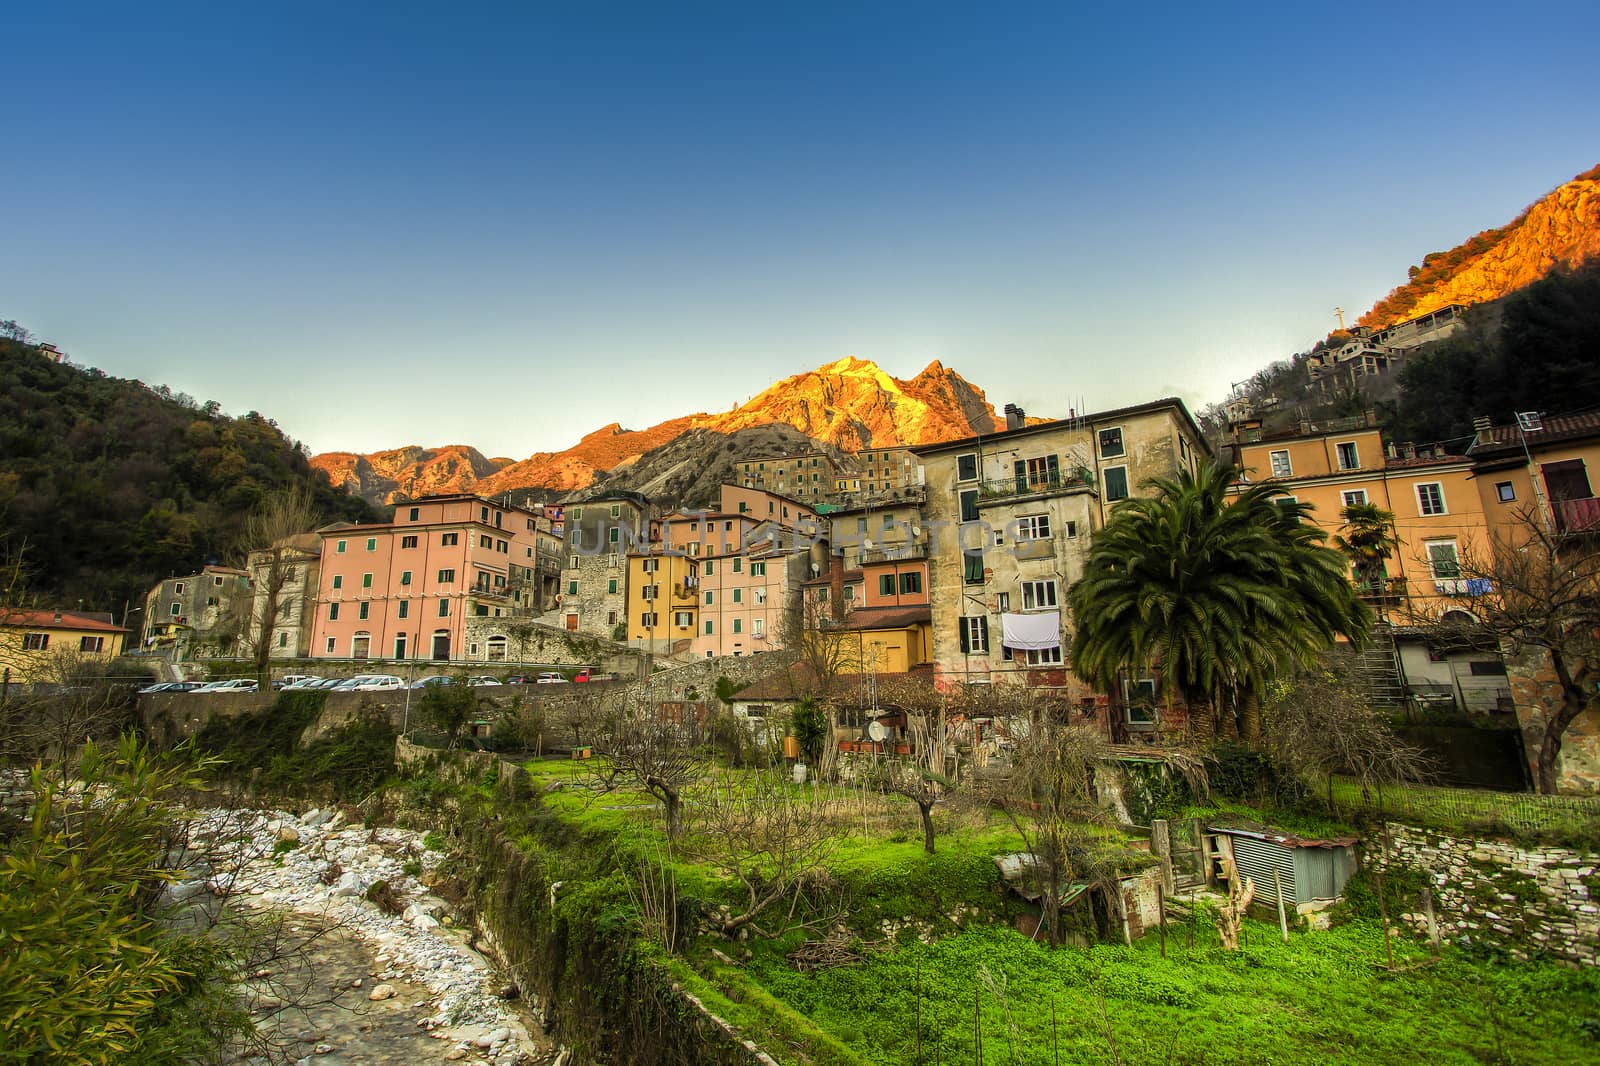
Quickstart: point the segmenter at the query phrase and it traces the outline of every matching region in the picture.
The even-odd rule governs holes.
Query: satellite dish
[[[888,735],[888,729],[880,722],[875,720],[868,725],[868,734],[871,740],[875,742],[881,742],[887,739]]]
[[[918,537],[922,536],[922,528],[918,525],[912,525],[911,530],[913,537]]]
[[[811,563],[810,566],[811,573],[813,577],[821,575],[821,565],[816,563]]]
[[[863,539],[863,547],[868,550],[875,548],[874,542],[869,538]]]

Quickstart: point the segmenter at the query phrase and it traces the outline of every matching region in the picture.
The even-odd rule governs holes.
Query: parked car
[[[417,679],[411,683],[410,687],[414,689],[421,689],[454,684],[456,679],[447,675],[429,675]]]
[[[591,678],[593,673],[592,668],[585,667],[578,669],[572,678],[572,682],[579,683],[588,682]]]
[[[282,687],[286,688],[296,684],[302,681],[316,680],[315,675],[304,675],[290,674],[282,677],[275,682],[275,687]]]
[[[167,691],[172,692],[191,692],[201,687],[201,683],[192,681],[173,682]]]
[[[518,685],[531,684],[535,683],[535,677],[528,675],[511,675],[506,678],[505,685]]]
[[[467,678],[467,684],[472,687],[501,686],[502,682],[491,676],[481,675]]]
[[[205,683],[192,691],[199,693],[240,692],[256,692],[258,688],[258,681],[253,678],[236,678]]]
[[[320,687],[326,684],[327,679],[317,677],[309,675],[295,675],[293,679],[284,678],[283,690],[290,691],[304,691]]]
[[[539,673],[536,680],[536,684],[564,684],[569,683],[567,678],[559,672],[548,671]]]
[[[351,680],[357,683],[349,687],[355,691],[369,691],[402,690],[407,687],[403,679],[395,675],[378,675],[359,675]]]
[[[146,694],[151,694],[171,691],[181,683],[175,682],[164,682],[151,684],[137,690],[137,694],[141,695]]]

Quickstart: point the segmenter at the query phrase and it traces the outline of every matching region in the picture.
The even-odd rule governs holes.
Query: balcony
[[[899,561],[912,561],[925,559],[927,555],[927,543],[903,543],[905,544],[885,545],[861,552],[860,561],[861,566],[879,563]]]
[[[1592,497],[1555,500],[1555,517],[1558,531],[1564,534],[1586,534],[1600,532],[1600,498]]]
[[[1012,543],[1012,555],[1019,560],[1033,560],[1054,558],[1057,554],[1054,538],[1045,538],[1017,540]]]
[[[1095,476],[1087,467],[1079,467],[1051,476],[1036,476],[1020,475],[1009,479],[982,482],[979,487],[980,506],[985,503],[1068,492],[1089,490],[1096,487]]]
[[[1390,608],[1402,606],[1405,601],[1407,590],[1407,579],[1403,577],[1394,577],[1365,583],[1357,585],[1357,591],[1359,598],[1370,606],[1377,607]]]

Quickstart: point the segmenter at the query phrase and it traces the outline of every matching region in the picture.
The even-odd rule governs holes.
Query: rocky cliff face
[[[1600,167],[1596,167],[1554,190],[1505,227],[1486,231],[1450,251],[1427,256],[1409,283],[1394,290],[1358,321],[1360,325],[1377,329],[1454,304],[1470,305],[1495,300],[1542,278],[1555,269],[1576,267],[1589,260],[1600,260]]]
[[[424,495],[473,491],[480,482],[511,462],[505,458],[491,459],[470,446],[455,445],[429,450],[413,446],[369,454],[334,452],[311,457],[311,465],[325,474],[331,483],[376,504],[385,504]]]
[[[585,489],[607,475],[617,475],[644,456],[682,439],[685,445],[659,457],[638,477],[609,477],[606,484],[641,488],[687,477],[696,487],[720,463],[731,471],[730,437],[738,447],[780,443],[797,448],[816,442],[850,453],[867,448],[932,443],[1004,427],[982,391],[936,360],[910,380],[894,379],[871,361],[850,357],[785,379],[727,413],[683,416],[642,430],[627,430],[614,423],[585,436],[573,447],[560,452],[538,453],[523,460],[487,459],[473,449],[460,446],[430,451],[413,446],[375,454],[329,453],[312,458],[313,465],[325,471],[333,482],[380,504],[430,493],[472,491],[490,494],[531,487],[566,492]],[[784,427],[786,432],[768,437],[744,432],[764,427]]]

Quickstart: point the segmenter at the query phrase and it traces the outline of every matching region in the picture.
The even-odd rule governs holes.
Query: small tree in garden
[[[678,839],[682,830],[682,796],[684,789],[700,778],[706,762],[699,751],[688,744],[681,728],[674,724],[642,716],[622,715],[609,720],[601,732],[598,748],[606,759],[594,766],[603,788],[611,789],[625,783],[641,789],[662,804],[669,838]]]
[[[695,835],[702,858],[731,879],[743,894],[742,904],[719,923],[719,932],[732,937],[747,928],[764,936],[777,935],[757,922],[780,904],[787,902],[792,916],[808,881],[814,880],[835,841],[834,830],[808,806],[798,803],[781,781],[767,773],[754,773],[741,779],[727,778],[715,783],[695,809],[698,830]],[[803,924],[829,923],[837,916],[828,914]]]
[[[454,749],[463,729],[469,725],[478,709],[478,697],[471,687],[462,682],[429,686],[419,701],[419,710],[425,721],[446,735],[448,748]]]
[[[1387,709],[1375,707],[1366,696],[1347,655],[1330,655],[1322,664],[1271,686],[1266,704],[1268,750],[1304,777],[1329,777],[1331,803],[1331,776],[1336,773],[1348,774],[1361,784],[1364,798],[1388,786],[1427,778],[1432,764],[1421,749],[1405,742],[1393,730]]]
[[[1078,880],[1094,884],[1105,880],[1109,872],[1096,857],[1106,817],[1096,800],[1093,779],[1104,744],[1098,734],[1087,729],[1057,724],[1041,706],[1030,707],[1024,734],[1017,738],[1009,770],[994,769],[976,781],[974,792],[1005,815],[1022,839],[1031,859],[1027,875],[1039,894],[1050,945],[1059,946],[1063,938],[1060,915],[1061,891]]]
[[[877,764],[873,776],[875,786],[882,792],[908,798],[917,806],[921,820],[925,852],[934,853],[936,834],[932,810],[954,790],[955,782],[947,773],[947,765],[954,748],[947,723],[946,711],[950,697],[921,680],[891,679],[880,686],[881,703],[905,714],[910,753],[887,758]]]
[[[830,716],[815,696],[806,696],[800,700],[791,715],[791,731],[797,742],[802,759],[813,768],[820,766],[824,747],[831,738]]]
[[[1386,561],[1400,545],[1394,531],[1394,514],[1369,503],[1348,505],[1341,510],[1341,532],[1334,537],[1334,545],[1350,559],[1357,588],[1371,592],[1381,592],[1386,578]]]

